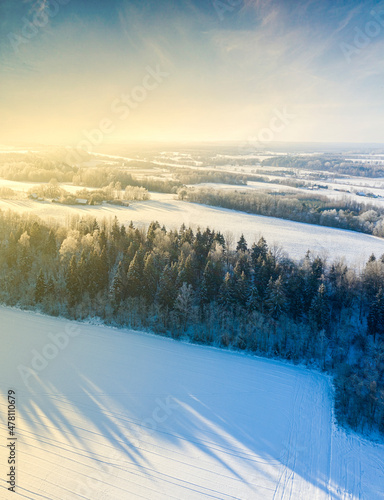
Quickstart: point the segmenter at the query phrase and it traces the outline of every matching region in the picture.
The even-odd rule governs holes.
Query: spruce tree
[[[35,302],[38,303],[42,302],[46,294],[46,282],[44,276],[43,270],[41,269],[38,276],[35,287]]]
[[[67,270],[66,277],[66,289],[67,291],[69,304],[72,306],[78,302],[80,298],[80,288],[78,276],[77,264],[75,255],[73,255],[71,259]]]
[[[201,301],[204,303],[208,303],[212,301],[215,297],[219,288],[220,284],[217,279],[215,272],[214,266],[211,260],[209,258],[208,260],[203,273],[201,285]]]
[[[311,305],[309,312],[309,317],[312,324],[314,328],[317,332],[323,330],[327,331],[329,325],[330,319],[330,310],[329,299],[326,290],[325,285],[322,283],[320,286],[316,295],[313,299]]]
[[[244,252],[244,253],[248,251],[247,243],[243,234],[241,234],[241,236],[238,242],[237,243],[236,251],[239,252]]]
[[[281,314],[286,311],[287,300],[286,298],[283,281],[280,275],[277,280],[274,281],[272,277],[271,277],[267,286],[266,295],[266,303],[267,309],[270,315],[274,320],[278,319]]]
[[[113,305],[117,308],[120,304],[124,297],[124,275],[121,261],[120,261],[112,281],[109,294]]]
[[[170,265],[168,264],[165,266],[160,278],[158,289],[156,295],[156,301],[159,306],[163,309],[167,309],[169,310],[173,308],[178,292],[176,285],[178,270],[176,263]]]
[[[367,318],[368,332],[369,334],[373,335],[374,341],[376,341],[376,336],[384,337],[384,295],[383,290],[384,289],[380,288],[370,306],[370,310]]]
[[[143,294],[143,282],[144,260],[143,251],[142,247],[140,247],[129,266],[127,277],[127,289],[128,295],[133,297],[137,297]]]
[[[154,302],[157,288],[159,279],[159,274],[158,269],[155,263],[155,259],[152,253],[148,253],[144,259],[143,282],[143,294],[149,304]]]
[[[259,257],[261,257],[261,262],[266,258],[268,250],[268,246],[265,239],[261,237],[258,242],[257,244],[253,244],[251,250],[251,258],[253,267],[255,268],[257,264]]]
[[[219,303],[223,309],[228,311],[234,306],[235,302],[235,298],[234,281],[229,272],[227,272],[225,276],[224,281],[220,288],[219,299]]]

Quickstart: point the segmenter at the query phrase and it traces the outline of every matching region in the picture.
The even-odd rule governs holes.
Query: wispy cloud
[[[49,0],[24,0],[24,3],[28,4],[29,8],[29,12],[28,14],[30,15],[38,13],[38,14],[45,13],[49,7]]]

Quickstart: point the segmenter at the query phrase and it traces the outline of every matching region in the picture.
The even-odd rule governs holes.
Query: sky
[[[0,0],[0,144],[64,144],[89,149],[107,143],[143,141],[237,141],[246,144],[267,143],[271,141],[383,143],[384,87],[384,1],[294,0],[41,0]]]

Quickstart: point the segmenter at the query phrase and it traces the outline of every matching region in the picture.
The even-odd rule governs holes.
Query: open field
[[[63,500],[75,498],[113,500],[132,498],[171,499],[197,499],[201,498],[265,500],[292,499],[381,499],[384,488],[384,448],[337,429],[333,423],[331,385],[326,377],[299,367],[211,348],[191,345],[149,335],[84,324],[77,324],[32,313],[0,308],[2,346],[0,365],[1,380],[6,382],[16,391],[17,495],[6,492],[3,472],[1,476],[1,499],[16,498]],[[6,463],[6,435],[3,427],[1,447],[1,465]],[[6,405],[3,386],[1,401],[3,425]],[[55,347],[53,337],[61,347]]]

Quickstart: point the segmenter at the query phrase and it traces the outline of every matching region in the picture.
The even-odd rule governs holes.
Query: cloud
[[[25,3],[29,5],[29,10],[28,15],[45,13],[49,8],[49,0],[24,0],[24,4]]]

